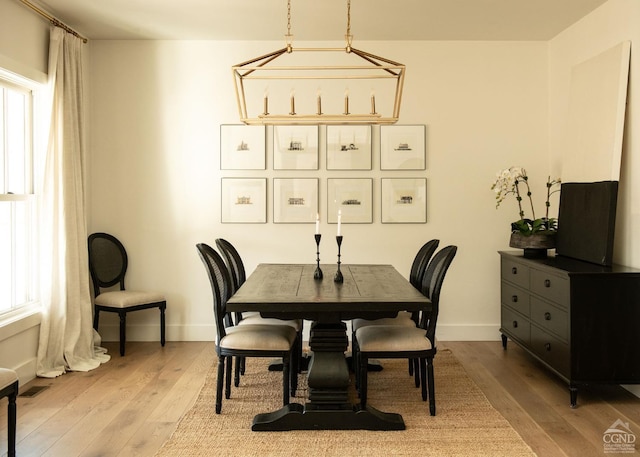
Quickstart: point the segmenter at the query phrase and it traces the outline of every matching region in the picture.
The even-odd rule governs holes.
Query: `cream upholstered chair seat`
[[[7,455],[10,457],[15,457],[16,434],[17,412],[16,401],[19,388],[19,380],[16,372],[12,370],[4,368],[0,368],[0,397],[8,397],[8,417],[7,421],[8,437],[8,446]]]
[[[358,330],[356,334],[360,351],[366,352],[391,351],[399,351],[403,352],[418,351],[427,351],[433,348],[431,341],[427,338],[425,329],[415,327],[411,328],[395,325],[377,325],[364,327]]]
[[[352,320],[352,328],[354,332],[366,326],[376,326],[397,325],[403,327],[407,327],[416,328],[416,323],[413,319],[411,312],[401,311],[396,317],[371,320],[358,318]]]
[[[220,340],[219,344],[221,348],[240,350],[288,351],[294,343],[297,336],[297,332],[293,327],[285,325],[271,325],[249,324],[226,328],[227,334]]]
[[[296,332],[300,332],[302,329],[302,320],[282,320],[274,318],[265,318],[261,317],[259,313],[253,314],[247,314],[243,313],[243,318],[238,324],[239,328],[246,325],[285,325],[293,328]]]
[[[116,308],[126,308],[143,304],[157,302],[165,301],[165,297],[161,293],[126,290],[118,290],[120,291],[103,292],[95,298],[95,304],[105,306]]]

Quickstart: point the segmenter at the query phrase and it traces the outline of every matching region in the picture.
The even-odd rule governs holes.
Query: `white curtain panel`
[[[50,129],[40,209],[42,265],[41,274],[41,297],[43,306],[37,362],[37,375],[43,377],[56,377],[67,371],[89,371],[110,359],[103,349],[94,346],[94,331],[92,325],[93,308],[89,283],[86,222],[85,215],[85,180],[84,157],[85,153],[83,99],[83,41],[59,28],[52,25],[50,33],[49,66],[49,79],[51,110]]]

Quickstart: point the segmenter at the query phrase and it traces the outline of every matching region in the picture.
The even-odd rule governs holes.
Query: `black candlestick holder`
[[[341,246],[343,238],[343,236],[341,235],[337,235],[336,238],[337,243],[338,247],[337,271],[334,277],[334,282],[341,283],[343,283],[343,275],[340,269],[341,261]]]
[[[319,246],[321,238],[321,234],[316,234],[314,235],[315,239],[317,248],[317,260],[316,258],[317,265],[316,269],[314,273],[314,279],[319,280],[323,279],[323,273],[320,267],[319,248]]]

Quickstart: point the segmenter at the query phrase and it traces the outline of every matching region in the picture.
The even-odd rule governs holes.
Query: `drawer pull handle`
[[[551,351],[551,345],[550,343],[546,343],[545,345],[545,349],[548,351]]]
[[[512,274],[515,274],[513,275],[517,274],[517,267],[512,267]]]
[[[513,295],[512,297],[512,301],[513,303],[517,303],[518,301],[518,297],[517,295]]]
[[[545,320],[550,321],[551,319],[551,314],[549,312],[545,312],[544,317]]]
[[[547,288],[551,287],[551,281],[549,279],[545,279],[544,284],[545,287]]]
[[[517,328],[518,326],[518,322],[514,320],[512,324],[513,326],[513,328]]]

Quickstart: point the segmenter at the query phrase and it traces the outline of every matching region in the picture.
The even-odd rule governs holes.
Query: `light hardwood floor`
[[[18,397],[18,456],[152,456],[173,431],[182,415],[194,402],[215,354],[212,342],[170,342],[162,349],[158,343],[132,343],[127,344],[126,357],[115,355],[110,362],[88,373],[70,373],[55,379],[37,379],[20,387],[22,392],[32,386],[50,386],[33,398]],[[440,346],[450,348],[493,405],[512,425],[540,457],[567,456],[585,457],[605,455],[602,440],[604,432],[617,420],[627,421],[632,432],[640,438],[640,399],[618,386],[596,386],[579,389],[578,408],[570,409],[567,386],[510,342],[505,352],[499,342],[442,342]],[[6,453],[6,399],[0,403],[0,452]],[[117,344],[105,343],[111,354],[117,353]]]

